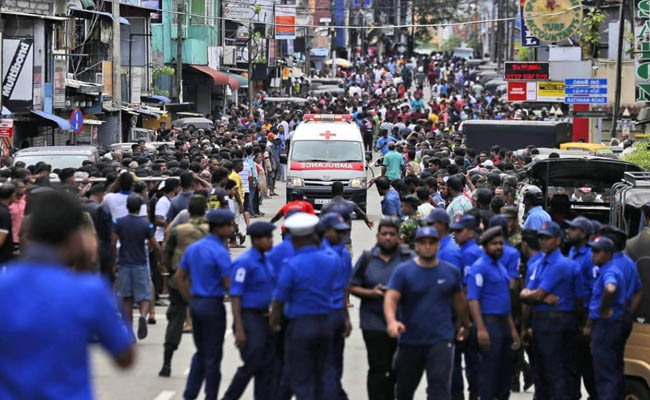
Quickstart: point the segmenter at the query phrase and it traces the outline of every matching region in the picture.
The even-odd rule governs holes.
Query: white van
[[[292,138],[287,163],[287,202],[292,191],[301,191],[308,199],[318,209],[332,198],[331,185],[337,181],[342,182],[344,187],[344,197],[355,202],[365,211],[367,190],[366,159],[364,152],[363,140],[358,126],[351,115],[324,115],[306,114],[303,118],[303,122],[297,126]]]

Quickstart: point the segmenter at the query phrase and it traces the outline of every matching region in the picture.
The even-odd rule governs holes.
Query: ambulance
[[[316,209],[319,209],[333,197],[331,188],[334,182],[342,182],[344,189],[344,199],[355,201],[365,212],[367,195],[367,173],[366,169],[368,158],[372,158],[372,152],[364,153],[363,139],[359,127],[351,115],[328,115],[304,114],[302,122],[296,128],[291,140],[287,160],[287,202],[292,191],[299,191],[303,193]]]

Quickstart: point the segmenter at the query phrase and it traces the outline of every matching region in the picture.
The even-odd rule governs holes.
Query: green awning
[[[80,0],[82,5],[84,9],[96,8],[96,6],[93,0]]]
[[[240,88],[243,88],[248,87],[248,80],[242,76],[240,75],[224,71],[223,73],[235,79],[239,82],[240,86]]]

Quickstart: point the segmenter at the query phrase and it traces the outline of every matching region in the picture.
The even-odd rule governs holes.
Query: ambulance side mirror
[[[371,162],[373,157],[372,151],[367,151],[365,154],[365,158],[367,162]]]

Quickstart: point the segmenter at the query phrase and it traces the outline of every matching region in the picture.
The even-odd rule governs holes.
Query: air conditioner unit
[[[223,65],[235,65],[236,47],[234,46],[226,46],[224,47],[223,56]]]

